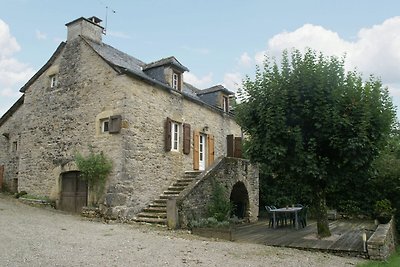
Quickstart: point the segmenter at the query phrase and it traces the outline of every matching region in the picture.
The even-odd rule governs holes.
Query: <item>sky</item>
[[[244,76],[254,76],[256,64],[261,66],[266,55],[279,58],[283,50],[295,48],[303,51],[307,46],[328,56],[346,56],[346,67],[350,70],[356,68],[366,79],[372,74],[380,78],[389,91],[396,106],[400,106],[400,0],[337,0],[333,1],[313,0],[156,0],[0,0],[0,117],[4,114],[21,95],[19,90],[47,61],[61,42],[66,40],[67,32],[65,24],[78,18],[96,16],[103,20],[102,26],[106,28],[106,35],[102,37],[104,42],[128,54],[148,63],[170,56],[174,56],[191,71],[184,74],[184,80],[201,89],[220,84],[233,91],[241,87]]]

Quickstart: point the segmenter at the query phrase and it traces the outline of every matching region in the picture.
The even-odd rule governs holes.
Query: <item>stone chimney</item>
[[[93,17],[87,18],[88,19],[82,17],[70,22],[66,24],[68,31],[67,38],[67,42],[73,40],[78,37],[81,36],[92,40],[93,41],[100,43],[102,42],[102,35],[104,31],[104,28],[99,24],[102,20],[94,16]]]

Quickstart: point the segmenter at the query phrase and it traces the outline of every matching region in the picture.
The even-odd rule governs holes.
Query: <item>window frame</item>
[[[49,76],[50,80],[50,88],[54,88],[56,87],[58,83],[57,74],[54,74]]]
[[[109,133],[110,127],[110,122],[109,118],[105,118],[100,120],[101,129],[101,133]]]
[[[173,121],[171,121],[171,150],[169,151],[179,152],[180,146],[180,123]]]
[[[229,97],[224,95],[222,97],[222,108],[224,112],[229,112]]]
[[[180,91],[181,90],[180,85],[180,73],[179,73],[175,71],[173,71],[172,76],[172,88]]]

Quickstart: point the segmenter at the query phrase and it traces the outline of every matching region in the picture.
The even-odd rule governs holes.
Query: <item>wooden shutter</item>
[[[238,158],[242,158],[242,138],[240,137],[235,137],[234,142],[234,157]]]
[[[109,133],[119,133],[121,129],[122,116],[120,115],[114,115],[109,118]]]
[[[194,130],[193,133],[193,142],[194,146],[193,153],[193,169],[195,170],[199,170],[199,141],[200,135],[198,131]]]
[[[208,135],[207,136],[207,166],[210,166],[214,161],[214,136],[210,134]]]
[[[234,157],[234,135],[227,135],[227,157]]]
[[[190,144],[191,140],[190,129],[190,124],[183,123],[183,153],[187,155],[188,154],[190,153]]]
[[[171,151],[171,123],[171,119],[167,117],[166,121],[165,122],[165,150],[166,152]]]

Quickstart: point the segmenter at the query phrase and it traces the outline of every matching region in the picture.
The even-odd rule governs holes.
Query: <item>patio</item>
[[[268,221],[261,220],[256,223],[241,225],[235,229],[234,238],[235,242],[243,242],[263,244],[271,246],[286,247],[310,250],[319,250],[329,252],[357,256],[366,256],[363,245],[362,234],[365,231],[367,235],[367,239],[372,235],[376,227],[373,221],[369,220],[359,220],[355,221],[349,220],[340,220],[330,221],[329,225],[332,234],[329,238],[319,239],[316,236],[317,230],[316,221],[309,221],[308,225],[304,228],[297,230],[292,227],[280,227],[276,229],[268,227]]]

